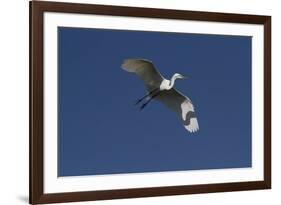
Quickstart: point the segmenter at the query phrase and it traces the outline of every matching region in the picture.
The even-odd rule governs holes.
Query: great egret
[[[137,100],[136,104],[138,104],[147,98],[147,102],[143,103],[140,109],[142,109],[153,99],[159,100],[163,103],[169,108],[180,115],[181,120],[182,119],[184,126],[188,131],[192,133],[198,131],[199,127],[197,119],[195,113],[194,107],[190,99],[178,91],[174,88],[175,80],[178,79],[184,79],[185,77],[179,73],[175,73],[170,80],[165,79],[159,72],[155,67],[151,61],[142,59],[126,59],[121,66],[124,70],[130,72],[135,73],[144,81],[148,94],[138,100]]]

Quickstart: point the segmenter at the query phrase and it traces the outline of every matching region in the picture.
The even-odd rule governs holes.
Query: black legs
[[[151,102],[151,100],[160,94],[160,91],[157,92],[149,98],[146,102],[141,105],[140,110],[145,109],[143,108],[147,106],[146,105],[150,102]]]
[[[145,98],[149,97],[147,101],[141,105],[140,110],[144,109],[144,106],[145,108],[147,104],[154,98],[159,95],[161,91],[159,90],[161,89],[157,88],[155,89],[154,89],[148,93],[148,94],[141,98],[136,101],[135,104],[136,105],[143,101]]]
[[[135,105],[139,104],[139,103],[145,99],[146,97],[150,96],[156,92],[160,91],[159,90],[159,88],[155,88],[157,89],[154,89],[148,93],[148,94],[137,100],[136,99]]]

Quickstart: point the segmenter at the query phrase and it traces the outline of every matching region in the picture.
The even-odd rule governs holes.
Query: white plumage
[[[128,59],[123,62],[121,67],[125,70],[129,72],[135,73],[143,80],[147,90],[148,94],[142,98],[137,101],[136,105],[146,99],[148,100],[141,106],[141,110],[153,99],[158,100],[164,104],[169,108],[178,114],[183,122],[185,128],[191,133],[195,132],[199,130],[199,126],[194,107],[190,99],[175,89],[174,86],[176,79],[182,79],[186,78],[181,74],[175,73],[170,80],[165,79],[154,66],[152,62],[148,60],[140,59]]]
[[[183,121],[186,121],[187,120],[187,116],[188,112],[193,112],[195,111],[192,103],[188,101],[184,101],[181,105],[182,113],[182,117]],[[194,117],[189,119],[190,121],[188,125],[184,125],[187,130],[191,132],[195,132],[200,129],[199,128],[198,122],[196,117]]]

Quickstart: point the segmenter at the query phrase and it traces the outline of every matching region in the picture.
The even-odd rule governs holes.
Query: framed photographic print
[[[271,16],[266,16],[142,8],[66,3],[30,1],[30,203],[34,204],[141,197],[262,189],[271,189]]]

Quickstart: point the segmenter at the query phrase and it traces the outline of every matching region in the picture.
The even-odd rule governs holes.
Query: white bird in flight
[[[196,117],[194,107],[190,99],[178,91],[174,87],[176,79],[184,79],[185,77],[179,73],[175,73],[170,80],[165,79],[159,72],[155,67],[151,61],[142,59],[125,59],[121,67],[126,71],[130,72],[135,73],[143,80],[147,90],[148,94],[136,101],[136,105],[145,100],[147,101],[141,105],[141,110],[153,99],[158,100],[163,103],[169,108],[175,112],[178,113],[183,122],[184,126],[188,131],[192,133],[198,131],[199,129],[198,121]]]

